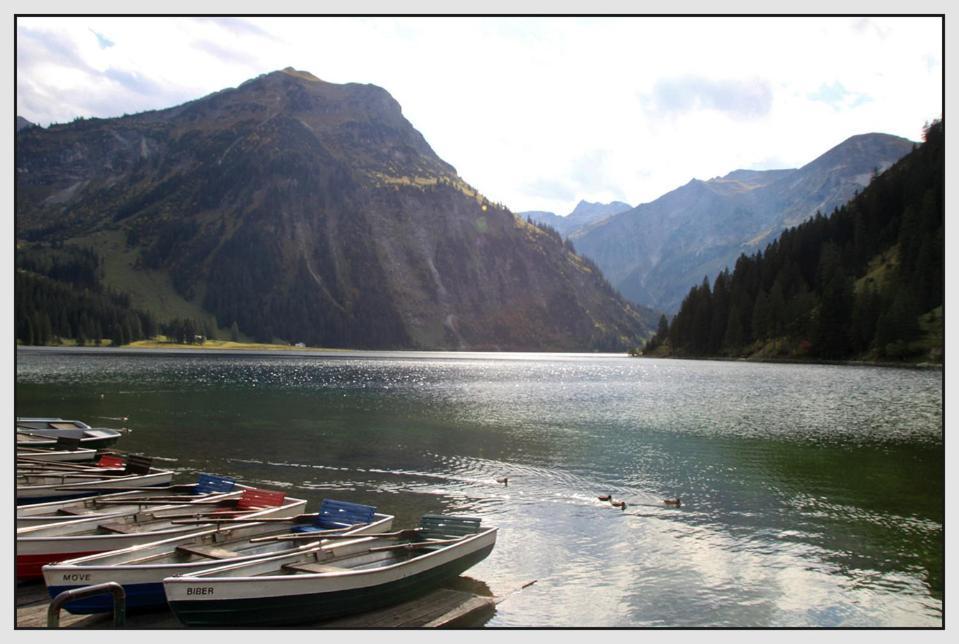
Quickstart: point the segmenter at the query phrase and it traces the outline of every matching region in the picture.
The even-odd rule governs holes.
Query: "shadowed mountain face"
[[[818,211],[827,214],[850,199],[868,183],[875,171],[881,172],[911,150],[914,143],[902,138],[883,134],[866,134],[852,137],[800,169],[759,171],[741,170],[707,181],[694,180],[658,199],[579,230],[570,235],[578,251],[595,260],[614,286],[628,299],[671,312],[676,310],[691,287],[702,282],[704,276],[714,277],[723,267],[732,266],[741,253],[751,254],[764,247],[785,229],[812,217]]]
[[[548,225],[554,228],[564,237],[568,237],[589,226],[617,214],[630,210],[631,206],[623,202],[616,201],[604,204],[589,202],[581,200],[570,214],[564,217],[545,211],[531,211],[518,213],[521,217],[528,217],[534,221]]]
[[[326,83],[307,73],[286,68],[178,107],[114,119],[96,119],[22,131],[17,137],[17,237],[25,243],[51,241],[113,249],[105,261],[105,283],[129,290],[133,303],[164,315],[163,305],[142,283],[170,283],[176,296],[214,315],[221,329],[233,325],[259,340],[280,339],[334,347],[561,350],[624,349],[650,334],[650,314],[631,307],[610,289],[597,269],[568,250],[559,239],[487,201],[459,177],[402,115],[400,106],[385,90],[371,85]]]

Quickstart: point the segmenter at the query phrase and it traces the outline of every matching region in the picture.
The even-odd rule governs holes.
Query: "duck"
[[[621,509],[621,510],[625,510],[628,504],[624,501],[615,501],[611,500],[610,502],[613,507],[617,507]]]
[[[678,497],[674,499],[664,499],[663,502],[665,505],[675,507],[681,507],[681,498]]]
[[[601,501],[612,501],[612,495],[610,494],[605,494],[607,495],[603,495],[596,497]]]
[[[504,486],[508,486],[508,477],[501,477],[496,479],[496,482],[499,483],[504,484]]]

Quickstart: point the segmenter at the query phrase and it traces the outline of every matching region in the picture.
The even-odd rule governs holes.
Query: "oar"
[[[349,539],[368,538],[372,537],[377,538],[388,538],[386,539],[414,537],[421,529],[419,528],[413,528],[389,533],[333,534],[334,531],[318,531],[305,533],[286,533],[279,535],[274,535],[263,537],[254,538],[249,541],[253,542],[271,541],[321,539]],[[334,530],[338,532],[346,528],[342,528]]]
[[[256,518],[256,522],[282,522],[303,523],[315,518],[317,514],[303,514],[290,517],[270,517]],[[365,525],[365,523],[361,523],[334,529],[338,531],[346,530]],[[217,522],[235,522],[239,521],[246,522],[246,519],[224,519]],[[191,521],[178,521],[174,523],[183,523],[187,524]]]
[[[30,471],[31,473],[42,472],[48,472],[54,475],[80,473],[103,473],[108,474],[115,472],[122,471],[123,468],[118,468],[102,467],[94,465],[77,465],[71,466],[67,464],[62,465],[36,462],[38,463],[17,463],[17,471]]]
[[[123,470],[103,470],[98,473],[84,474],[69,472],[54,472],[27,474],[23,475],[25,476],[58,478],[100,479],[105,481],[141,475],[126,474]]]
[[[21,455],[17,455],[17,464],[18,468],[23,466],[32,467],[43,467],[53,469],[86,470],[96,468],[96,465],[83,464],[57,461],[50,461],[30,456]]]
[[[151,487],[98,487],[91,485],[87,485],[82,489],[87,492],[107,492],[111,493],[116,492],[151,492],[154,490],[162,490],[166,491],[180,488],[180,485],[174,485]],[[62,490],[63,488],[58,487],[57,490]],[[193,487],[191,484],[185,487]],[[67,488],[66,489],[71,490],[76,488]]]
[[[99,501],[99,504],[104,505],[130,504],[145,505],[170,505],[170,500],[159,499],[147,497],[142,500],[137,501],[133,501],[126,499],[107,499]],[[230,506],[234,505],[238,499],[227,498],[218,500],[188,501],[181,498],[183,504],[196,505],[213,505],[218,504],[226,506]]]
[[[165,501],[169,503],[193,503],[204,497],[192,498],[188,495],[172,495],[168,496],[160,495],[155,496],[137,497],[128,497],[116,499],[105,499],[98,497],[91,497],[87,500],[92,502],[97,505],[128,504],[134,505],[146,501]]]
[[[427,541],[393,545],[389,546],[373,547],[368,549],[369,552],[389,551],[393,550],[412,549],[416,549],[440,545],[445,545],[461,541],[466,538],[465,536],[460,538],[441,540]]]
[[[409,531],[402,531],[391,533],[358,533],[344,534],[344,530],[351,530],[367,524],[357,524],[346,528],[341,528],[326,530],[322,530],[300,533],[286,533],[254,538],[249,541],[254,542],[297,540],[324,539],[353,539],[373,537],[395,538],[401,536],[413,536],[413,534],[405,534]]]
[[[232,515],[237,515],[248,514],[259,510],[241,510],[225,511],[217,511],[216,514],[201,512],[164,515],[154,515],[156,519],[177,519],[201,517],[207,516]],[[197,520],[196,523],[210,523],[215,521],[205,520]],[[185,522],[179,520],[175,520],[170,523],[180,524]]]

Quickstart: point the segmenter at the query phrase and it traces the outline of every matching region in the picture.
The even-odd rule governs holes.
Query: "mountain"
[[[333,347],[546,350],[621,350],[650,334],[652,313],[632,307],[613,291],[593,263],[576,255],[560,238],[487,201],[438,156],[402,114],[401,107],[384,89],[372,85],[327,83],[306,72],[286,68],[173,108],[110,119],[82,119],[69,124],[23,130],[17,135],[16,231],[20,254],[57,244],[87,247],[100,256],[105,287],[129,294],[131,305],[154,314],[160,322],[176,317],[204,318],[222,329],[233,327],[258,340],[281,340]]]
[[[715,276],[722,268],[733,265],[739,255],[761,249],[786,228],[842,205],[868,184],[874,173],[883,171],[911,150],[914,144],[905,138],[873,133],[851,137],[801,168],[763,171],[739,170],[705,181],[695,179],[661,197],[569,235],[578,251],[595,260],[614,286],[631,301],[674,312],[691,287],[699,283],[704,275]]]
[[[632,206],[623,202],[615,201],[606,204],[590,202],[581,200],[570,214],[563,217],[550,212],[540,211],[530,211],[518,213],[520,216],[527,217],[537,222],[545,224],[555,229],[564,237],[568,237],[595,223],[617,214],[630,210]]]
[[[658,355],[756,357],[760,358],[892,360],[943,362],[943,307],[945,287],[944,230],[945,147],[943,122],[937,121],[926,128],[923,143],[869,183],[862,192],[827,216],[818,215],[786,231],[763,250],[737,260],[734,270],[723,270],[710,287],[708,280],[690,290],[672,322],[647,343],[645,351]]]
[[[560,231],[564,224],[566,218],[549,211],[525,211],[516,214],[522,217],[529,219],[537,223],[546,225]]]
[[[24,118],[20,116],[16,116],[16,131],[18,132],[26,128],[35,127],[35,124]]]

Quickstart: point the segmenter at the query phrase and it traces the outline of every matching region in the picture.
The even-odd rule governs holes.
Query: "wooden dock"
[[[477,594],[456,588],[443,587],[419,598],[389,608],[316,624],[314,628],[333,629],[416,628],[468,628],[482,626],[495,612],[496,598]],[[49,599],[44,584],[32,584],[16,588],[16,628],[46,628]],[[135,613],[127,615],[125,628],[144,629],[185,628],[168,609],[149,613]],[[80,628],[113,629],[113,614],[84,615],[80,616],[61,611],[60,628]]]

